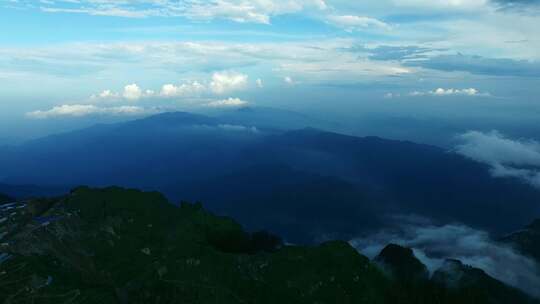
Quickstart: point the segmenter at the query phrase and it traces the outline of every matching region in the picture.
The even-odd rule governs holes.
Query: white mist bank
[[[393,243],[413,249],[416,257],[427,266],[431,273],[437,270],[447,258],[460,260],[467,265],[484,270],[487,274],[509,285],[517,288],[533,296],[540,297],[540,267],[534,260],[522,255],[507,245],[495,242],[486,231],[477,230],[461,224],[433,225],[424,219],[415,217],[400,217],[400,222],[395,229],[384,230],[365,238],[357,238],[350,241],[351,245],[368,257],[373,258],[388,244]]]

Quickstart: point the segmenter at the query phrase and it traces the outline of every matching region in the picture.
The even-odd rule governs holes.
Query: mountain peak
[[[425,281],[429,279],[429,273],[426,266],[419,261],[414,254],[413,250],[396,244],[390,244],[385,247],[375,259],[375,262],[381,266],[386,271],[395,279],[410,281]]]

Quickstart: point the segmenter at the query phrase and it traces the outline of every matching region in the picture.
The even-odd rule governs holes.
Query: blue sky
[[[537,104],[540,91],[540,0],[396,0],[362,1],[330,0],[254,1],[232,0],[201,1],[195,0],[0,0],[0,121],[0,127],[32,125],[36,120],[81,119],[92,117],[128,117],[170,110],[198,110],[256,105],[282,107],[305,111],[364,112],[390,113],[388,115],[475,118],[510,115],[522,115],[534,120],[540,109]]]

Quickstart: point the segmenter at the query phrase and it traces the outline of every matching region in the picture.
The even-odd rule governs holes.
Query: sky
[[[399,124],[406,125],[413,120],[419,129],[425,125],[454,128],[498,129],[515,136],[528,136],[534,132],[540,113],[540,0],[389,0],[367,1],[329,0],[208,0],[0,0],[0,139],[42,135],[42,130],[58,131],[78,121],[88,123],[110,119],[123,119],[166,111],[183,110],[202,111],[216,109],[232,109],[245,106],[266,106],[290,109],[346,121],[352,130],[375,133],[383,127],[392,135],[405,137],[416,131],[399,131],[380,122],[369,128],[358,122],[377,117],[399,118]],[[417,134],[417,140],[430,141],[430,137]]]

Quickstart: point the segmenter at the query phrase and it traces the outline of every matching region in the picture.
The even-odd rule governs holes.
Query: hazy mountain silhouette
[[[250,109],[232,119],[185,113],[167,113],[129,122],[98,126],[73,132],[47,137],[0,151],[0,168],[7,183],[56,186],[82,184],[96,186],[117,185],[162,191],[176,201],[183,199],[201,200],[213,210],[236,217],[249,228],[266,228],[280,233],[290,240],[309,241],[330,236],[349,236],[381,226],[389,214],[419,214],[443,221],[458,221],[495,232],[508,232],[531,220],[540,213],[538,202],[540,194],[537,190],[516,180],[492,178],[485,166],[434,146],[370,137],[362,138],[337,134],[310,128],[294,131],[278,131],[279,128],[255,126],[251,124],[259,116],[249,117]]]

